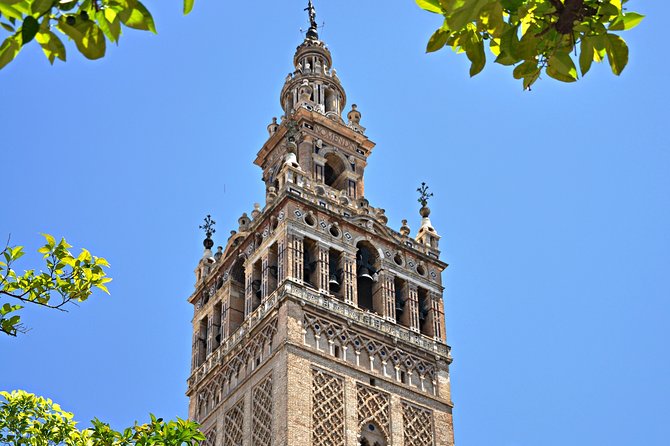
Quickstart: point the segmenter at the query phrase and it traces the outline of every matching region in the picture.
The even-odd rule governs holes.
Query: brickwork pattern
[[[375,423],[383,433],[388,440],[390,437],[390,399],[388,394],[380,392],[374,389],[358,384],[357,389],[358,421],[360,430],[369,423]]]
[[[404,437],[404,446],[434,446],[433,429],[433,416],[432,411],[418,407],[403,401],[402,403],[403,413]]]
[[[252,414],[253,418],[252,423],[252,446],[272,446],[273,442],[272,428],[273,426],[273,397],[272,399],[273,386],[272,375],[270,375],[253,389],[252,397],[253,407]]]
[[[317,369],[312,369],[312,376],[313,429],[312,436],[312,446],[344,446],[345,442],[344,431],[345,422],[344,403],[344,384],[342,379],[329,374]]]
[[[223,446],[243,446],[244,430],[244,400],[242,400],[225,414],[224,427],[224,441]]]
[[[205,440],[202,444],[202,446],[216,446],[217,444],[217,432],[216,427],[214,427],[208,431],[205,435]]]

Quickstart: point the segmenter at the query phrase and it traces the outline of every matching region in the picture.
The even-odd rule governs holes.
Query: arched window
[[[316,243],[312,239],[305,238],[303,244],[303,280],[305,284],[313,288],[318,289],[317,279],[318,261],[318,253]]]
[[[376,423],[369,423],[363,427],[360,434],[360,438],[359,442],[360,446],[387,446],[387,439],[382,431]]]
[[[231,335],[242,325],[244,318],[244,307],[245,303],[244,288],[244,282],[245,278],[243,261],[242,259],[238,259],[231,268],[229,282],[230,280],[230,289],[228,310],[227,315],[229,319],[228,324],[230,330],[229,335]]]
[[[326,160],[324,168],[324,183],[328,186],[341,190],[346,189],[345,179],[343,174],[346,170],[346,166],[343,160],[339,156],[334,153],[330,153],[325,156]]]
[[[358,306],[363,309],[383,314],[383,304],[377,306],[374,298],[377,290],[378,280],[379,260],[377,250],[367,241],[357,243],[356,270],[357,280]]]

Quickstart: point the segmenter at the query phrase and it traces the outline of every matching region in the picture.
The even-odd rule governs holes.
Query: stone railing
[[[227,354],[233,350],[238,344],[264,320],[266,315],[272,312],[287,295],[294,298],[337,314],[351,321],[367,326],[392,337],[416,346],[425,351],[433,353],[446,359],[450,359],[450,347],[439,340],[432,339],[392,322],[372,313],[367,312],[329,296],[309,289],[288,279],[279,287],[253,312],[247,317],[240,327],[215,350],[206,359],[191,375],[187,381],[189,389],[203,379],[218,365],[223,362]]]
[[[425,336],[392,322],[388,321],[381,317],[352,306],[332,297],[312,291],[298,284],[291,282],[287,282],[284,286],[286,294],[290,295],[302,300],[307,303],[323,308],[340,315],[351,321],[374,328],[378,331],[419,347],[425,351],[429,351],[445,358],[449,358],[450,349],[449,346],[442,342]]]
[[[266,315],[272,312],[286,293],[285,287],[280,287],[261,303],[259,307],[250,314],[244,321],[241,326],[207,357],[205,361],[192,373],[187,382],[189,388],[201,381],[210,371],[223,362],[227,354],[231,351],[251,332],[264,320]]]

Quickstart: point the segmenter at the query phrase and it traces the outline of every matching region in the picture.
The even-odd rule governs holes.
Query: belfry
[[[439,235],[430,222],[426,187],[421,186],[421,223],[414,237],[405,219],[398,232],[388,227],[384,209],[373,207],[364,196],[364,171],[375,144],[366,137],[358,107],[353,104],[342,119],[348,99],[334,68],[330,50],[319,38],[315,10],[310,0],[307,9],[311,25],[294,56],[294,70],[287,76],[279,98],[284,116],[268,125],[269,138],[258,153],[255,162],[262,170],[266,188],[265,205],[256,204],[250,215],[242,214],[225,245],[213,253],[213,221],[206,219],[205,252],[196,269],[196,287],[188,301],[194,305],[192,371],[188,379],[189,417],[201,424],[209,446],[453,446],[453,433],[449,370],[451,348],[446,344],[442,276],[447,264],[440,260]]]

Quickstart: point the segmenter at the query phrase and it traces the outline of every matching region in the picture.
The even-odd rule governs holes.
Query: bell
[[[373,278],[368,268],[364,266],[362,266],[361,268],[360,266],[358,273],[358,277],[359,279],[363,279],[373,281]]]
[[[330,273],[329,284],[329,290],[337,292],[340,288],[340,284],[337,279],[337,275],[335,273],[331,274]]]

